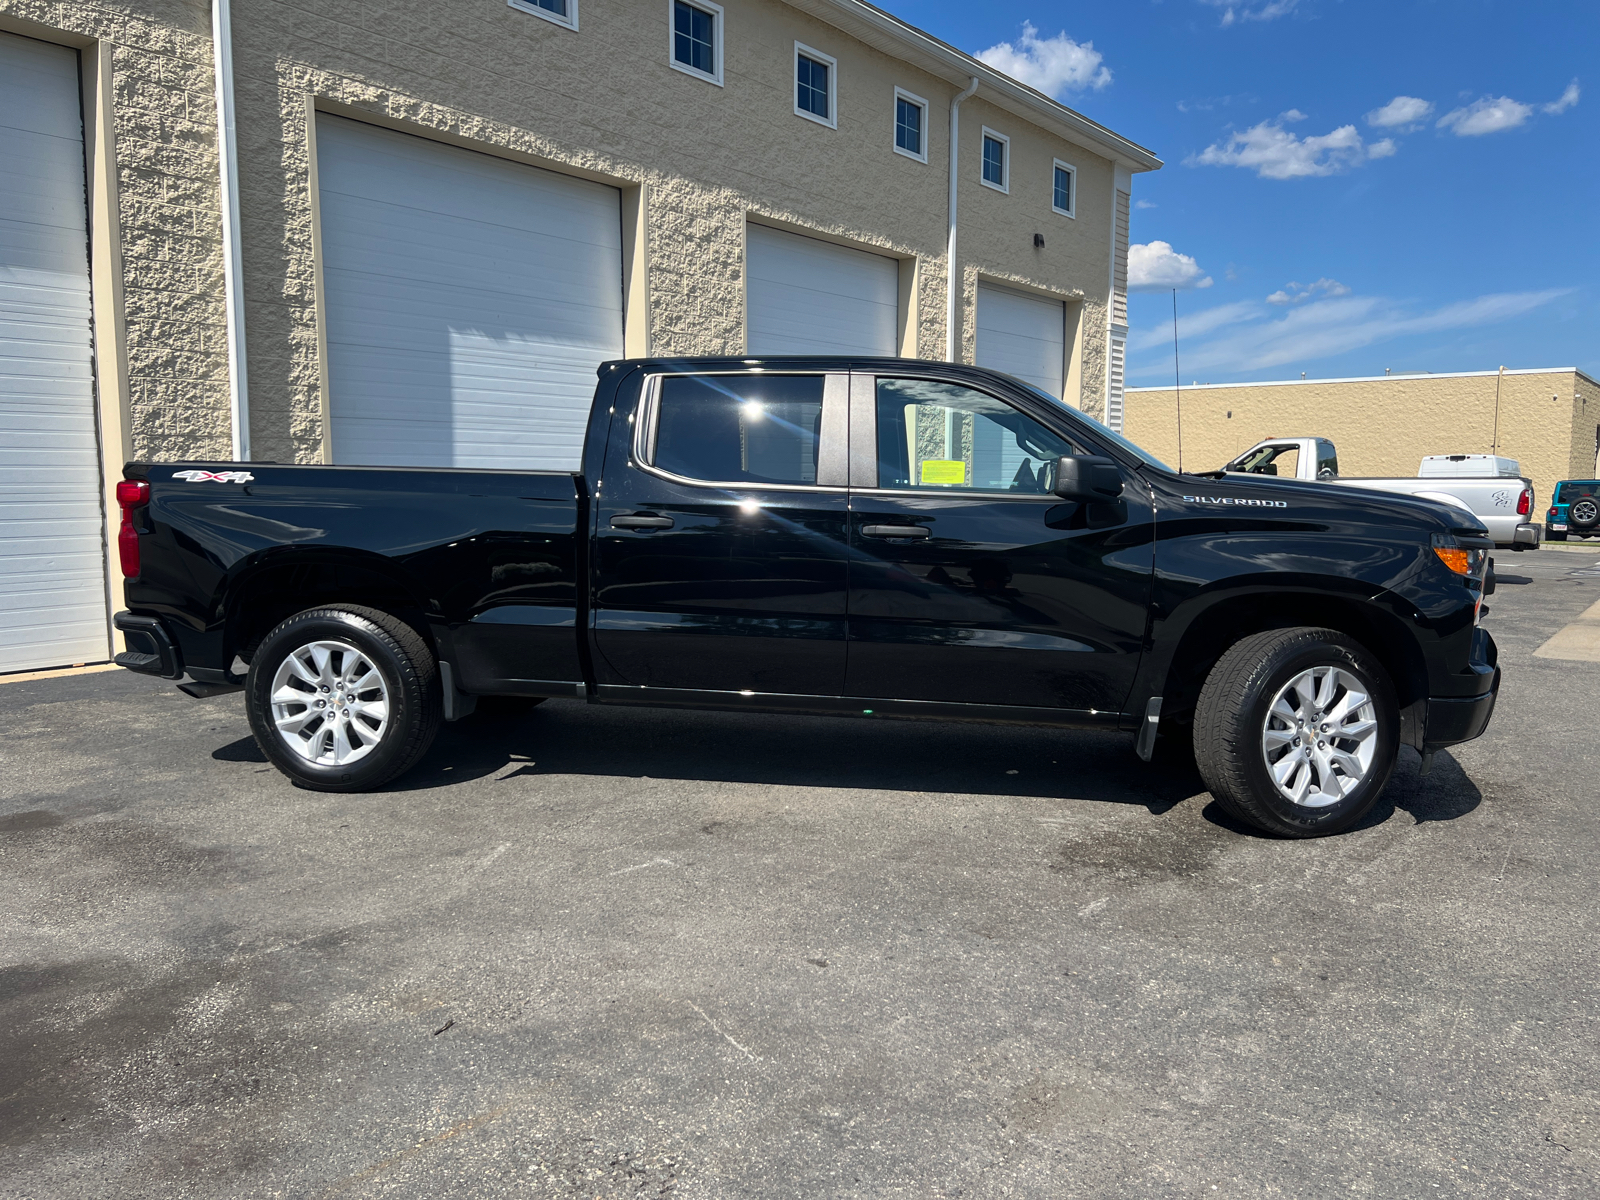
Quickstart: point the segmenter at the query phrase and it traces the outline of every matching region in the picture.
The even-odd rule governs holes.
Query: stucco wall
[[[744,348],[744,222],[750,213],[916,262],[915,352],[939,358],[944,351],[947,107],[955,88],[780,2],[728,8],[723,88],[669,69],[667,7],[658,0],[582,0],[578,33],[489,0],[456,5],[445,23],[437,0],[347,0],[312,11],[268,0],[235,9],[234,29],[253,441],[257,457],[312,461],[322,444],[306,117],[309,96],[618,184],[648,186],[650,349],[684,354],[738,352]],[[963,107],[962,260],[966,297],[962,356],[974,354],[973,307],[978,276],[1021,283],[1085,301],[1084,407],[1101,410],[1112,163],[985,104],[979,96]],[[838,59],[837,130],[793,115],[791,56],[796,39]],[[928,165],[892,153],[895,85],[929,100]],[[980,127],[986,123],[1012,136],[1012,191],[1008,197],[978,185]],[[1080,203],[1075,221],[1050,212],[1050,166],[1056,156],[1079,167]],[[1047,238],[1042,252],[1031,245],[1035,231]]]
[[[1489,452],[1495,437],[1496,374],[1465,376],[1403,376],[1375,380],[1319,381],[1183,388],[1181,397],[1183,466],[1191,470],[1216,469],[1259,440],[1272,437],[1323,436],[1335,442],[1344,476],[1414,476],[1423,455]],[[1592,470],[1594,426],[1600,419],[1600,389],[1585,377],[1570,370],[1506,375],[1500,383],[1498,453],[1518,460],[1536,488],[1536,520],[1558,480]],[[1136,389],[1127,393],[1125,435],[1176,467],[1178,432],[1173,389]]]
[[[134,5],[0,0],[0,29],[49,39],[56,32],[111,45],[115,179],[121,227],[122,292],[126,334],[129,450],[134,457],[228,458],[230,447],[213,83],[208,3],[150,0]],[[97,337],[107,337],[105,314],[97,311]]]

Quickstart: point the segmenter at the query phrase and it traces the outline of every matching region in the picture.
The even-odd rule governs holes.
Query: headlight
[[[1431,536],[1431,546],[1437,557],[1453,572],[1464,577],[1475,578],[1480,577],[1487,551],[1480,549],[1470,549],[1461,547],[1453,535],[1436,533]]]

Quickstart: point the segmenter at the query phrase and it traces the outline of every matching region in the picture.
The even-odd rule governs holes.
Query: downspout
[[[957,275],[957,224],[958,192],[959,106],[977,91],[980,80],[972,76],[969,86],[952,99],[950,111],[949,184],[947,259],[947,321],[945,362],[958,362],[957,338],[960,287]]]
[[[237,156],[229,0],[212,0],[212,23],[220,179],[224,289],[232,451],[233,461],[245,461],[251,458],[245,346]]]

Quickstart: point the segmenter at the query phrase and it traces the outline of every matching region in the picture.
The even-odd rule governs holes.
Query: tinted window
[[[668,376],[660,382],[653,465],[677,475],[712,482],[810,484],[816,481],[824,380],[822,376]]]
[[[1554,503],[1561,504],[1569,504],[1581,497],[1600,495],[1600,483],[1592,481],[1585,482],[1567,482],[1560,485]]]
[[[1050,494],[1056,458],[1078,452],[1068,441],[998,399],[965,387],[933,381],[880,379],[877,385],[877,428],[880,487],[1022,493],[1039,495]]]

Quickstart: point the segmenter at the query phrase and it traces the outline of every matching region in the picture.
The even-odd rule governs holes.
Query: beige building
[[[1302,436],[1326,437],[1336,443],[1341,474],[1352,476],[1414,476],[1424,455],[1491,452],[1517,460],[1535,488],[1535,521],[1541,520],[1557,480],[1594,477],[1600,445],[1600,385],[1574,367],[1320,380],[1185,386],[1177,398],[1173,388],[1133,388],[1126,393],[1126,436],[1174,466],[1178,463],[1180,401],[1183,467],[1190,470],[1215,470],[1261,439]]]
[[[1161,166],[1150,152],[860,0],[336,0],[320,5],[143,0],[121,3],[0,0],[0,174],[18,162],[17,212],[0,212],[0,286],[25,276],[30,298],[0,310],[11,398],[0,397],[0,468],[10,473],[0,570],[0,671],[106,657],[105,612],[116,605],[115,534],[99,495],[127,458],[557,466],[573,463],[595,363],[621,355],[821,352],[951,357],[1005,368],[1114,423],[1119,419],[1131,176]]]

